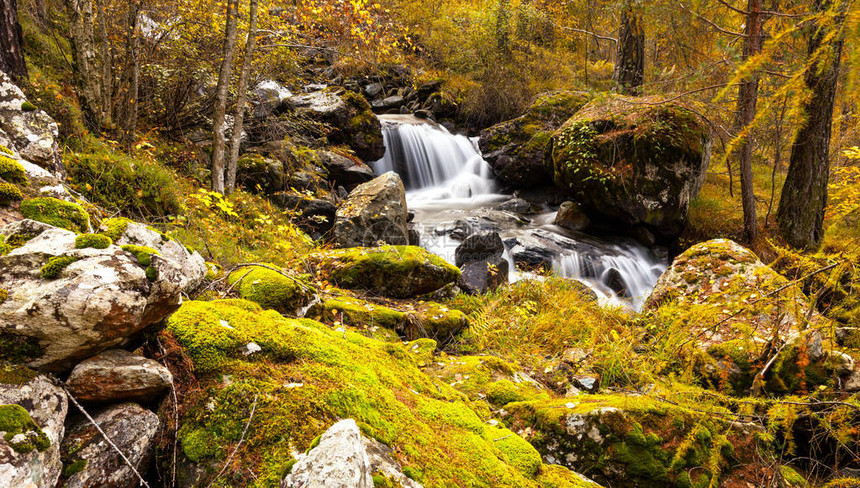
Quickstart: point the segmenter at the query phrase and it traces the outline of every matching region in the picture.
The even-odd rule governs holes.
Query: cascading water
[[[555,213],[548,212],[525,222],[510,213],[494,210],[495,205],[512,197],[496,193],[491,169],[482,157],[475,141],[464,136],[452,134],[439,125],[407,115],[380,115],[386,149],[385,158],[371,164],[378,175],[392,170],[401,175],[407,188],[407,204],[416,215],[415,221],[423,247],[453,262],[454,252],[460,241],[451,235],[456,228],[499,232],[506,244],[505,258],[514,263],[523,240],[552,248],[552,267],[556,275],[581,281],[596,292],[601,303],[625,306],[638,311],[667,265],[656,260],[650,251],[637,242],[629,240],[606,241],[583,235],[573,235],[551,223]],[[511,272],[511,280],[519,279],[528,273]]]

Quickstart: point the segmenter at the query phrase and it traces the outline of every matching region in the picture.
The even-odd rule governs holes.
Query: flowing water
[[[476,231],[496,231],[501,235],[507,248],[505,254],[511,265],[511,281],[517,280],[529,274],[515,271],[514,260],[530,253],[546,255],[556,275],[581,281],[595,291],[602,303],[619,305],[639,310],[667,265],[657,260],[649,249],[630,239],[598,238],[565,230],[552,224],[556,213],[547,208],[541,213],[524,217],[495,208],[501,203],[510,200],[511,196],[498,193],[489,165],[484,161],[474,139],[452,134],[439,125],[406,115],[381,115],[386,152],[384,159],[371,164],[378,175],[393,170],[402,177],[407,190],[408,208],[415,213],[415,224],[421,235],[421,246],[453,263],[460,236]]]

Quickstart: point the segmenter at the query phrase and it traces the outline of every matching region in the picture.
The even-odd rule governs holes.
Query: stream
[[[413,222],[421,235],[421,246],[453,263],[455,250],[464,237],[476,232],[498,232],[505,244],[505,257],[511,265],[510,281],[514,281],[534,275],[520,270],[515,264],[528,269],[540,265],[551,267],[555,275],[580,281],[595,291],[601,304],[640,310],[667,264],[656,258],[653,252],[633,239],[589,235],[570,231],[553,224],[556,212],[548,207],[527,206],[512,196],[500,193],[489,166],[482,158],[475,139],[453,134],[440,125],[408,115],[381,115],[386,149],[385,158],[370,164],[378,175],[393,170],[400,175],[406,187],[408,208],[416,215]]]

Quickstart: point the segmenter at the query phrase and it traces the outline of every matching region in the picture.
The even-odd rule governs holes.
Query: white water
[[[601,303],[626,307],[639,310],[666,266],[655,259],[649,250],[633,240],[602,241],[588,236],[576,236],[551,224],[556,213],[548,212],[534,217],[527,224],[517,224],[515,215],[497,211],[492,207],[512,197],[497,193],[491,169],[483,159],[475,141],[464,136],[451,134],[441,126],[407,115],[380,115],[386,149],[385,158],[371,164],[378,175],[392,170],[401,175],[407,188],[408,208],[416,213],[415,224],[421,235],[421,246],[453,263],[458,242],[446,232],[455,222],[470,219],[481,224],[484,215],[491,215],[495,220],[486,220],[488,226],[499,233],[507,241],[537,229],[557,235],[559,240],[568,246],[554,259],[553,270],[556,275],[581,281],[596,292]],[[517,271],[508,248],[504,256],[511,265],[510,280],[515,281],[531,274]],[[623,291],[617,294],[610,286],[613,273],[621,278]],[[575,250],[579,239],[590,252]],[[500,218],[511,225],[499,225]]]

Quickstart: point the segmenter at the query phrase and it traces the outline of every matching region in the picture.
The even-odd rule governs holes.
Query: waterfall
[[[552,224],[554,212],[536,216],[528,225],[511,225],[492,220],[495,204],[511,197],[497,193],[490,166],[484,160],[474,139],[452,134],[440,125],[408,115],[381,115],[386,152],[384,158],[370,164],[378,175],[393,170],[400,175],[407,189],[407,204],[416,215],[414,223],[421,236],[422,247],[452,262],[459,242],[444,231],[453,223],[474,218],[485,218],[506,242],[505,258],[511,265],[510,277],[513,282],[531,274],[517,272],[514,263],[516,256],[508,243],[522,237],[553,252],[552,268],[556,275],[581,281],[596,292],[601,303],[639,310],[666,266],[655,259],[647,248],[634,241],[607,241],[584,235],[574,236]]]
[[[383,125],[383,134],[386,150],[384,158],[371,164],[377,174],[395,170],[403,179],[411,201],[427,201],[449,199],[468,199],[482,195],[492,194],[495,185],[491,177],[491,168],[483,159],[474,141],[464,136],[451,134],[442,126],[408,115],[381,115],[380,119]]]

